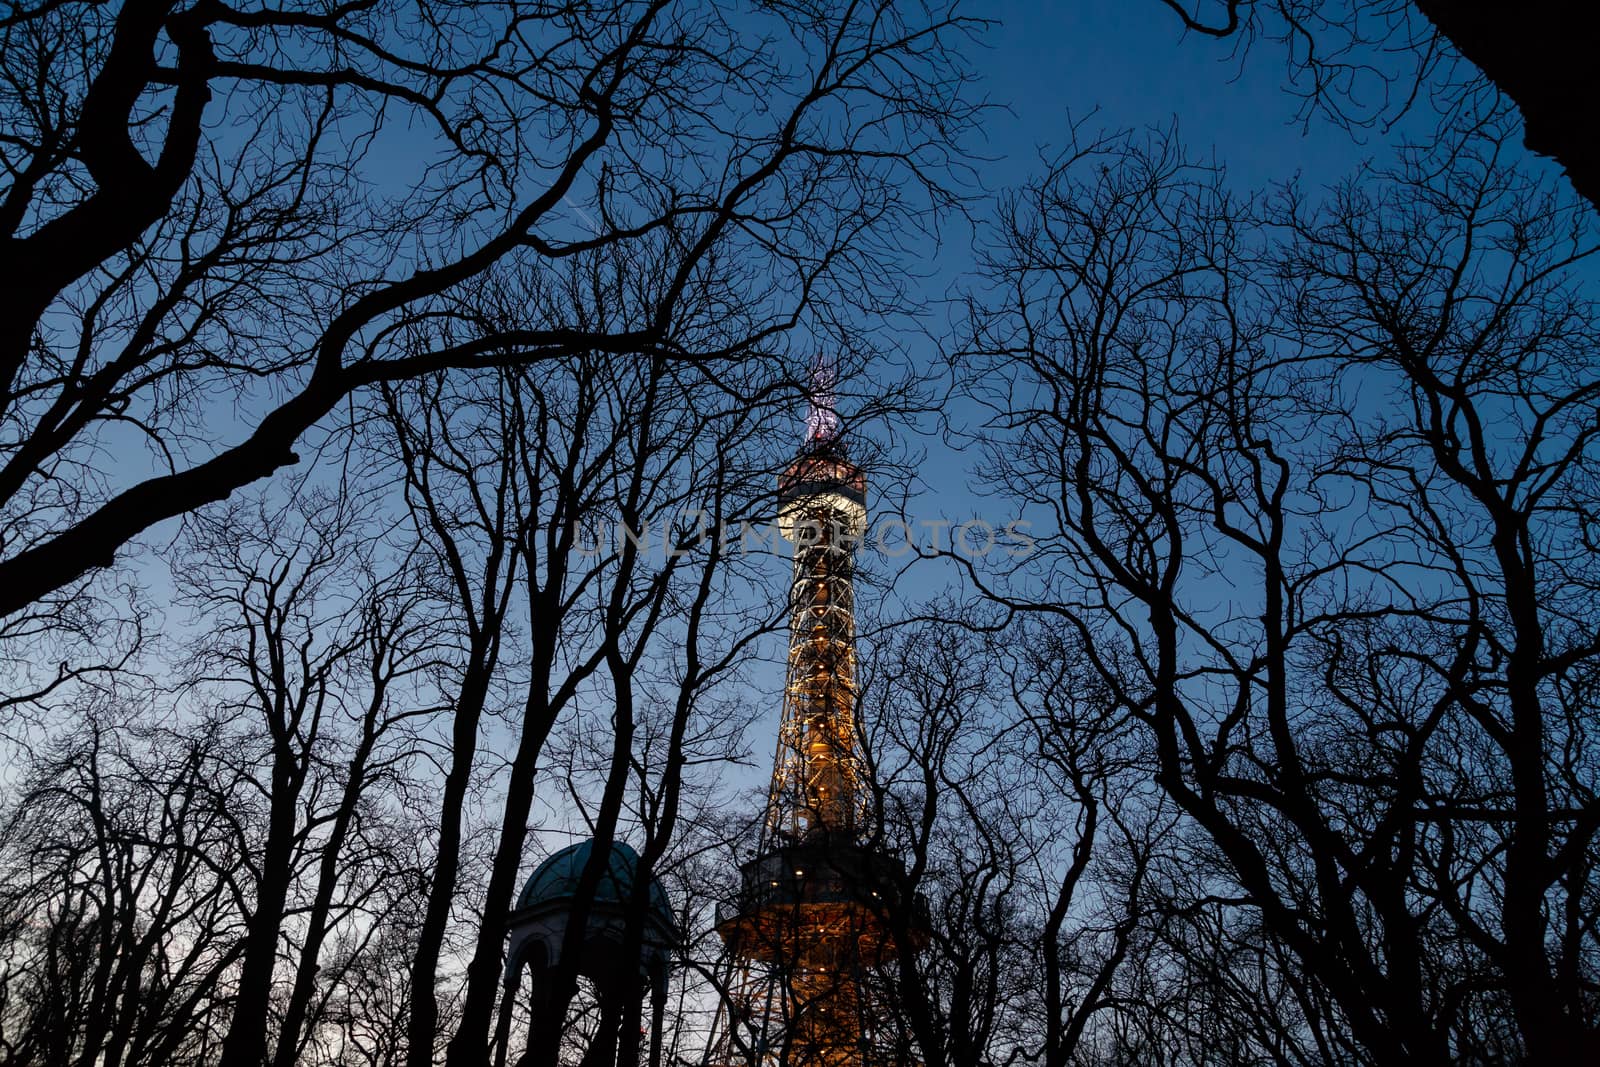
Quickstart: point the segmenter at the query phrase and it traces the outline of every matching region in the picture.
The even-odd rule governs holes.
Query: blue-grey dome
[[[594,841],[586,840],[556,851],[538,866],[525,884],[516,904],[519,909],[575,897],[582,873],[593,852]],[[615,842],[611,846],[609,868],[602,874],[595,891],[594,903],[626,906],[631,898],[640,856],[626,843]],[[650,910],[653,918],[668,928],[675,926],[670,902],[658,879],[651,877],[648,893]]]

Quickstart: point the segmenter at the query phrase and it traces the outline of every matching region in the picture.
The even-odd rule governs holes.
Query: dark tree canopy
[[[1595,115],[1600,112],[1600,83],[1594,74],[1596,54],[1600,54],[1600,22],[1592,5],[1573,0],[1535,0],[1510,7],[1485,0],[1450,1],[1418,0],[1418,7],[1458,51],[1519,106],[1524,125],[1523,143],[1533,152],[1550,157],[1562,166],[1579,194],[1600,207],[1600,145],[1595,136]]]

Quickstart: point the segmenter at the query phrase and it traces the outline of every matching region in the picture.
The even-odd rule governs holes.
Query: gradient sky
[[[987,194],[999,194],[1039,176],[1046,160],[1066,146],[1069,122],[1084,121],[1088,137],[1100,131],[1176,126],[1180,139],[1194,155],[1214,157],[1240,192],[1299,177],[1314,187],[1337,181],[1370,156],[1387,154],[1393,140],[1377,131],[1364,131],[1359,139],[1318,116],[1309,123],[1299,121],[1300,100],[1286,90],[1283,48],[1263,41],[1244,62],[1230,57],[1234,44],[1185,33],[1177,19],[1157,0],[1072,0],[1063,4],[1006,0],[969,7],[969,13],[993,20],[970,53],[980,92],[994,105],[973,148],[991,159],[978,167]],[[998,526],[1014,516],[995,512],[1005,505],[973,494],[968,470],[973,458],[951,451],[936,434],[920,438],[919,491],[908,506],[914,518],[983,518]],[[920,285],[932,309],[923,333],[911,328],[894,337],[920,365],[936,361],[937,337],[947,321],[937,302],[974,280],[973,234],[963,224],[947,227],[941,247],[913,269],[927,272]],[[957,576],[948,564],[919,562],[897,575],[894,591],[904,603],[925,599]],[[904,564],[868,560],[865,568],[882,574]],[[947,415],[960,422],[965,414],[957,401]]]
[[[971,46],[970,61],[979,78],[977,90],[994,105],[973,148],[990,158],[977,166],[985,193],[998,194],[1040,175],[1043,161],[1065,146],[1070,120],[1087,120],[1089,131],[1176,126],[1180,139],[1194,155],[1209,155],[1226,168],[1234,189],[1247,192],[1297,177],[1312,190],[1341,180],[1368,158],[1386,163],[1406,129],[1347,131],[1318,116],[1301,122],[1301,101],[1284,87],[1288,71],[1282,44],[1262,40],[1243,61],[1232,55],[1234,43],[1184,33],[1175,15],[1158,0],[994,0],[966,4],[966,13],[994,21]],[[973,235],[961,225],[947,227],[942,245],[905,268],[923,274],[918,283],[932,314],[919,327],[885,323],[886,340],[908,351],[917,363],[934,364],[945,314],[937,303],[974,277]],[[964,519],[977,514],[1000,525],[1014,516],[971,492],[970,457],[954,452],[934,433],[919,440],[921,492],[909,504],[913,517]],[[768,661],[751,678],[771,716],[752,736],[758,762],[770,751],[771,723],[775,723],[782,682],[782,637],[774,634],[761,648]],[[956,576],[954,568],[934,562],[911,567],[894,583],[895,598],[913,603],[940,591]],[[378,154],[393,153],[398,183],[418,161],[412,134],[400,127],[379,142]],[[1413,112],[1410,130],[1425,129],[1430,117],[1424,105]],[[883,576],[898,565],[868,559],[865,568]],[[864,591],[863,613],[871,613],[882,592]],[[787,560],[773,559],[773,576],[787,575]],[[565,221],[580,231],[592,223],[576,216]],[[795,443],[799,444],[803,412],[795,411]],[[165,524],[150,535],[157,542],[176,524]],[[752,786],[767,770],[752,768]]]
[[[1069,121],[1087,119],[1086,132],[1174,126],[1191,155],[1209,156],[1226,169],[1233,190],[1246,193],[1298,178],[1310,193],[1341,181],[1367,161],[1388,167],[1399,144],[1431,133],[1436,116],[1423,95],[1395,128],[1344,129],[1320,114],[1302,120],[1302,101],[1289,87],[1286,48],[1279,42],[1261,39],[1243,59],[1234,55],[1234,43],[1188,33],[1161,0],[1071,0],[1053,3],[1002,0],[969,7],[967,13],[994,20],[970,53],[981,91],[996,107],[987,117],[978,150],[993,159],[979,167],[983,184],[991,195],[1022,184],[1042,173],[1043,162],[1066,145]],[[918,441],[923,453],[917,470],[923,487],[908,505],[913,515],[962,519],[976,515],[999,526],[1012,515],[995,513],[1004,506],[973,494],[970,457],[953,452],[933,433]],[[974,278],[973,235],[964,227],[950,227],[929,263],[907,267],[929,272],[922,282],[923,295],[933,305]],[[894,591],[904,602],[922,600],[956,577],[953,566],[920,562],[895,579]],[[905,330],[897,338],[919,364],[933,359],[946,314],[935,309],[921,334]],[[1409,70],[1404,57],[1389,57],[1402,80]],[[1525,159],[1533,167],[1555,172],[1546,160]],[[959,421],[964,413],[956,401],[948,414]],[[883,562],[866,561],[868,569],[884,572]]]

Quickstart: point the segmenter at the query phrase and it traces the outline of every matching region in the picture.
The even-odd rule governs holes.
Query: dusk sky
[[[1121,130],[1176,129],[1179,140],[1194,157],[1210,157],[1225,170],[1234,192],[1243,195],[1298,178],[1310,190],[1332,186],[1368,161],[1386,167],[1408,132],[1431,130],[1434,114],[1424,98],[1391,130],[1377,124],[1350,131],[1317,114],[1301,119],[1301,101],[1286,88],[1289,71],[1282,45],[1263,40],[1245,57],[1235,55],[1234,43],[1188,33],[1158,0],[1097,0],[1061,5],[1004,0],[971,12],[993,20],[970,53],[980,92],[992,105],[973,150],[989,158],[975,165],[985,189],[974,201],[974,214],[980,221],[992,211],[995,198],[1034,179],[1068,143],[1070,123],[1078,122],[1085,137]],[[924,275],[919,286],[929,312],[919,325],[885,324],[885,337],[924,365],[936,361],[938,340],[954,340],[953,307],[943,302],[978,283],[971,231],[958,218],[945,228],[943,245],[924,262],[908,262],[907,269]],[[916,472],[924,488],[909,502],[916,519],[985,517],[999,525],[1014,516],[993,514],[995,505],[974,494],[970,456],[953,452],[932,426],[914,445],[924,450]],[[904,601],[924,600],[958,577],[953,569],[935,562],[915,564],[894,580],[895,593]],[[958,402],[945,405],[944,416],[958,422],[971,415]],[[882,574],[882,560],[867,565]]]
[[[0,16],[0,880],[0,1061],[147,1067],[989,1067],[1600,1064],[1600,153],[1592,136],[1599,38],[1568,0],[614,0],[14,0]]]

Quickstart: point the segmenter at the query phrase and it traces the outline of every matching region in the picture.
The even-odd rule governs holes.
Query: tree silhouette
[[[365,0],[335,6],[144,2],[117,6],[49,1],[14,7],[0,22],[6,136],[0,202],[0,415],[8,429],[0,466],[4,529],[0,615],[19,611],[102,566],[139,534],[296,462],[298,441],[355,392],[427,372],[523,364],[584,352],[713,362],[771,350],[798,321],[815,322],[819,334],[898,297],[872,236],[886,228],[921,225],[928,205],[949,204],[950,144],[972,117],[950,47],[968,24],[936,7],[886,4],[833,11],[827,5],[480,3]],[[518,266],[535,295],[549,270],[585,254],[655,273],[625,317],[578,304],[559,316],[498,323],[475,310],[473,298],[492,272]]]
[[[973,572],[1000,604],[1072,632],[1116,709],[1143,725],[1159,784],[1214,853],[1225,932],[1259,923],[1268,954],[1284,952],[1310,1018],[1331,1008],[1372,1062],[1493,1061],[1516,1047],[1535,1062],[1593,1052],[1595,784],[1583,751],[1591,717],[1580,699],[1596,659],[1590,542],[1596,412],[1594,311],[1576,272],[1596,248],[1586,213],[1500,162],[1506,125],[1491,118],[1406,155],[1395,171],[1346,183],[1322,206],[1291,188],[1260,217],[1166,138],[1088,144],[1015,200],[1002,223],[970,360],[976,396],[994,405],[986,451],[991,482],[1049,521],[1039,555],[998,576]]]

